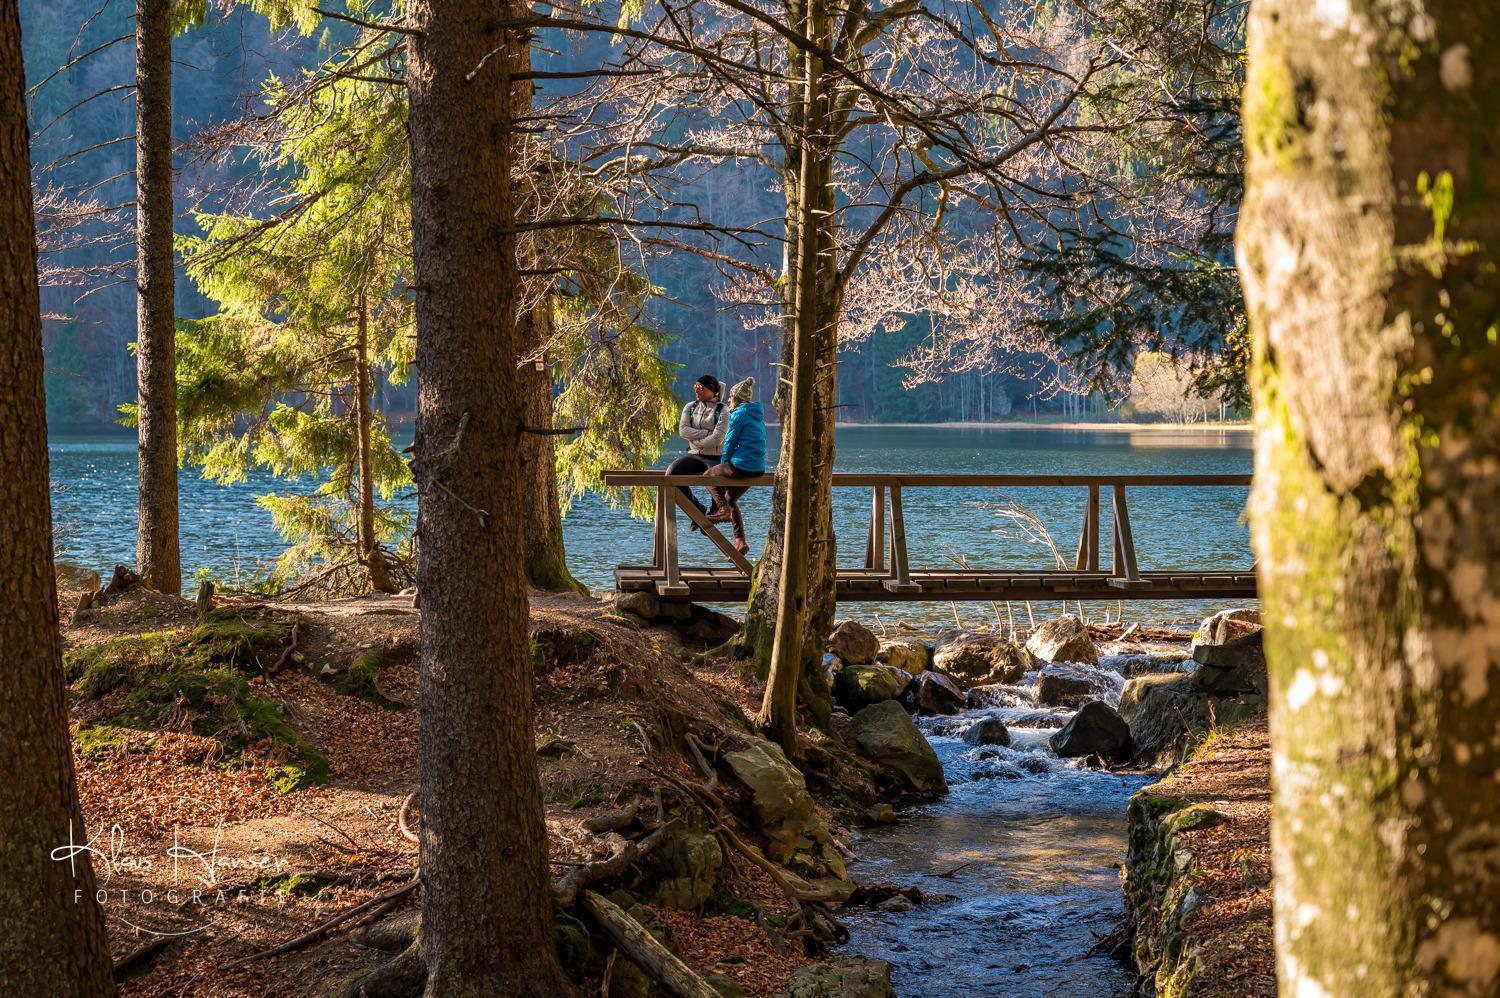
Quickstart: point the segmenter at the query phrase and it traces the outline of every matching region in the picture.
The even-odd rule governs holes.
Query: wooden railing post
[[[877,485],[873,489],[870,526],[868,532],[865,568],[875,570],[885,570],[885,486]]]
[[[690,595],[690,587],[682,582],[679,565],[676,502],[667,487],[660,487],[658,494],[658,506],[662,516],[664,563],[664,580],[657,586],[659,595],[670,596]]]
[[[910,579],[902,501],[901,486],[893,482],[890,486],[890,531],[891,577],[882,584],[888,591],[901,593],[918,591],[921,587]]]
[[[1112,486],[1113,494],[1115,549],[1115,561],[1113,575],[1109,580],[1110,585],[1120,588],[1134,588],[1150,585],[1140,578],[1126,500],[1125,485],[1116,483]]]
[[[1100,502],[1099,487],[1091,484],[1088,488],[1088,498],[1075,561],[1075,571],[1099,572],[1099,536]]]

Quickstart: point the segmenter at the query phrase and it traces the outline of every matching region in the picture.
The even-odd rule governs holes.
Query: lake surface
[[[1067,474],[1243,474],[1251,472],[1250,437],[1245,432],[1100,431],[990,427],[849,427],[840,429],[837,470],[857,472]],[[54,437],[51,448],[54,512],[60,556],[107,572],[116,563],[133,564],[136,498],[133,436]],[[1246,488],[1142,488],[1129,493],[1140,568],[1244,569],[1252,563],[1244,515]],[[190,587],[201,568],[229,586],[246,586],[275,561],[284,544],[255,498],[285,485],[263,473],[235,486],[219,486],[184,468],[181,480],[181,536],[185,583]],[[1048,568],[1054,565],[1048,548],[984,504],[1004,501],[992,489],[906,489],[904,495],[912,567],[952,567],[962,557],[973,567]],[[592,495],[575,505],[564,522],[570,567],[594,591],[609,589],[616,564],[650,561],[650,527]],[[1015,489],[1011,495],[1043,520],[1066,559],[1072,557],[1083,516],[1085,489]],[[842,565],[862,564],[869,520],[869,490],[836,490],[835,519]],[[848,613],[868,619],[903,619],[923,627],[955,622],[950,604],[849,604]],[[1142,602],[1125,606],[1129,619],[1188,621],[1211,609],[1198,601]],[[770,490],[754,488],[742,500],[754,555],[767,528]],[[719,564],[723,558],[707,540],[683,530],[682,558],[685,564]],[[958,619],[971,625],[994,621],[994,610],[985,603],[957,604]],[[1085,604],[1091,616],[1116,611],[1115,604]],[[1105,496],[1103,546],[1108,560],[1108,500]],[[1037,616],[1055,613],[1058,606],[1035,604]],[[676,448],[663,457],[663,465],[681,451]]]

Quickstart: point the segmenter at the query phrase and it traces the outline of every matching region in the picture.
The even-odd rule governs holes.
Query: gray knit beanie
[[[751,377],[743,380],[733,385],[730,392],[730,397],[738,401],[747,402],[753,400],[755,383],[755,379]]]

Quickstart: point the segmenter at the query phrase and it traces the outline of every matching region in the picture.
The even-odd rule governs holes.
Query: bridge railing
[[[871,489],[871,510],[864,568],[843,573],[879,578],[880,587],[894,598],[922,598],[923,583],[914,578],[908,552],[903,500],[904,489],[937,488],[1043,488],[1076,487],[1087,491],[1074,562],[1073,575],[1099,576],[1114,595],[1172,595],[1171,591],[1147,593],[1162,586],[1161,580],[1144,578],[1139,569],[1126,489],[1138,487],[1245,487],[1251,483],[1250,475],[1094,475],[833,473],[832,487]],[[747,585],[753,571],[751,563],[719,532],[687,494],[687,488],[726,484],[726,480],[693,475],[669,475],[659,471],[608,471],[603,480],[610,486],[656,489],[652,566],[621,566],[646,569],[656,591],[664,597],[683,598],[697,595],[685,577],[679,558],[678,512],[686,514],[718,549]],[[1107,574],[1101,567],[1102,496],[1107,489],[1110,497],[1111,562]],[[764,487],[774,484],[774,475],[733,479],[734,486]],[[978,573],[950,573],[956,577]]]

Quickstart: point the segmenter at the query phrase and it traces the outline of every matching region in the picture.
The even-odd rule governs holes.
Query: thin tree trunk
[[[148,586],[161,592],[179,594],[181,586],[178,512],[173,214],[171,51],[172,0],[138,0],[136,12],[136,88],[137,284],[138,476],[139,480],[137,570]]]
[[[527,520],[525,535],[525,567],[528,580],[536,588],[553,591],[566,590],[586,592],[586,588],[574,578],[568,568],[557,482],[556,436],[543,434],[526,434],[522,441],[526,491],[522,507]],[[524,421],[527,426],[550,429],[553,425],[553,380],[543,352],[551,334],[551,301],[549,297],[535,308],[520,316],[523,361],[519,373],[525,406]]]
[[[1415,13],[1394,5],[1258,0],[1252,6],[1245,128],[1249,180],[1239,236],[1254,343],[1256,471],[1252,510],[1270,670],[1273,772],[1273,856],[1278,973],[1285,994],[1474,995],[1500,993],[1500,738],[1500,536],[1494,520],[1500,505],[1500,275],[1500,188],[1495,161],[1500,55],[1493,4],[1432,0]]]
[[[534,757],[533,683],[527,629],[521,432],[524,404],[516,369],[522,352],[515,318],[518,282],[511,165],[515,138],[510,77],[524,61],[527,34],[498,24],[529,16],[525,5],[497,0],[415,0],[410,6],[410,135],[420,406],[414,474],[421,493],[419,581],[423,610],[421,622],[422,945],[429,970],[427,994],[447,998],[475,995],[568,994],[571,990],[555,958],[541,789]]]
[[[0,675],[0,772],[5,772],[5,804],[0,809],[0,921],[5,936],[0,948],[0,992],[9,995],[111,995],[115,992],[107,940],[88,852],[67,863],[53,860],[53,849],[88,841],[77,798],[65,707],[53,565],[42,347],[24,81],[18,8],[15,0],[0,0],[0,239],[6,248],[0,259],[0,397],[0,513],[0,647],[5,650]]]
[[[393,593],[397,591],[378,543],[375,528],[374,474],[371,441],[372,425],[371,368],[369,356],[368,305],[362,292],[358,304],[358,320],[356,344],[356,390],[359,498],[358,533],[359,557],[366,570],[369,584],[373,592]]]
[[[823,226],[817,212],[825,207],[822,160],[829,157],[826,132],[827,90],[821,83],[821,60],[805,59],[806,101],[799,181],[802,205],[792,321],[793,341],[789,418],[783,428],[783,465],[780,470],[786,482],[781,572],[778,588],[773,646],[763,704],[758,721],[790,757],[795,749],[797,695],[807,619],[807,593],[810,534],[810,496],[813,486],[814,406],[818,336],[822,320],[818,298]],[[822,0],[808,0],[808,36],[819,40],[823,35]]]

